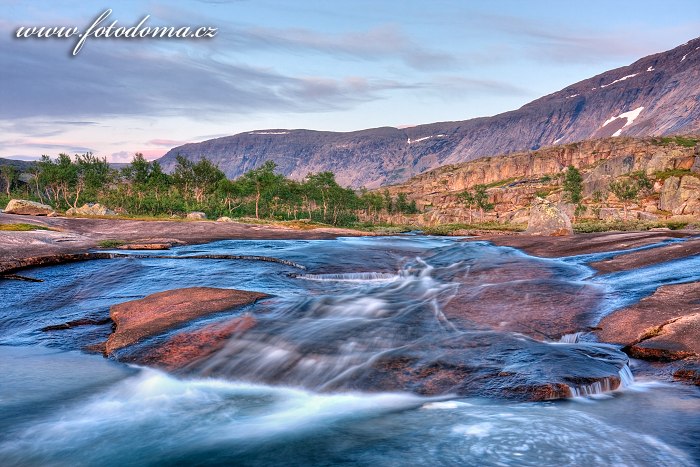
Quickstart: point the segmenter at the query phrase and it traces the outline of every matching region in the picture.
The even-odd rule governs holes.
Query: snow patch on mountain
[[[634,73],[634,74],[627,75],[621,78],[615,80],[608,84],[602,85],[601,84],[601,88],[604,88],[610,86],[614,84],[628,79],[633,77],[637,76],[638,73]]]
[[[625,125],[611,135],[614,136],[620,136],[623,129],[631,125],[636,119],[640,114],[645,107],[642,106],[635,109],[610,118],[603,124],[601,128],[606,126],[616,120],[622,118],[626,119]]]
[[[445,137],[447,135],[443,134],[437,134],[439,135],[434,135],[423,137],[416,139],[413,140],[410,138],[407,139],[407,144],[409,145],[423,141],[433,138]]]

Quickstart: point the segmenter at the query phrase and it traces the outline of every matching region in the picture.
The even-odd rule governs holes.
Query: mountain
[[[404,181],[410,177],[439,166],[472,160],[480,157],[526,150],[534,150],[545,146],[615,136],[656,136],[700,132],[700,37],[671,50],[645,57],[630,65],[608,71],[531,102],[516,110],[493,116],[462,121],[427,124],[403,129],[387,127],[350,132],[323,132],[307,130],[261,130],[175,147],[159,160],[167,171],[173,169],[177,154],[193,159],[206,157],[215,162],[232,179],[268,160],[274,160],[283,174],[300,179],[309,172],[334,171],[340,184],[356,187],[365,186],[370,188]]]

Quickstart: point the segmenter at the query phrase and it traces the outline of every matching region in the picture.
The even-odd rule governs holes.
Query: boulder
[[[533,200],[530,211],[530,217],[527,229],[525,233],[532,235],[555,236],[565,236],[574,234],[570,219],[556,204],[538,197]]]
[[[207,219],[206,213],[202,212],[191,212],[187,214],[186,218],[192,220],[203,220]]]
[[[215,221],[220,222],[234,222],[232,218],[225,216],[221,216],[223,217],[220,217]]]
[[[8,203],[3,213],[10,214],[42,216],[47,216],[55,212],[52,207],[48,205],[32,201],[19,199],[11,199]]]
[[[110,316],[115,325],[115,331],[110,336],[106,343],[105,354],[109,355],[119,349],[135,344],[143,339],[157,335],[183,323],[205,316],[250,304],[268,296],[262,293],[229,289],[221,289],[205,287],[194,287],[166,291],[153,294],[142,299],[130,301],[112,306],[110,310]]]
[[[66,215],[71,216],[114,216],[117,214],[105,206],[98,203],[87,203],[82,206],[78,208],[71,208],[66,211]]]

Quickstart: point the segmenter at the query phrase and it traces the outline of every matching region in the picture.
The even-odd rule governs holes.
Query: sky
[[[398,127],[492,115],[520,107],[530,101],[607,70],[632,63],[638,58],[673,48],[700,34],[700,4],[697,0],[564,2],[560,1],[355,0],[311,1],[239,0],[121,1],[99,6],[97,2],[0,0],[0,157],[31,160],[44,155],[92,152],[113,162],[129,162],[136,151],[153,160],[177,145],[259,129],[298,128],[345,131],[384,126]],[[113,11],[104,24],[132,27],[150,14],[143,26],[217,27],[215,38],[114,39],[88,37],[78,55],[71,55],[78,38],[15,38],[18,27],[75,26],[83,33],[107,8]]]

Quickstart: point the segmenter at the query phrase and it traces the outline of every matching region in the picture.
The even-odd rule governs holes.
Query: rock
[[[115,324],[115,331],[108,339],[105,348],[105,354],[109,355],[115,351],[135,343],[145,338],[154,336],[178,325],[201,317],[250,304],[268,296],[261,293],[229,289],[220,289],[204,287],[195,287],[165,291],[153,294],[141,299],[127,302],[112,306],[110,310],[110,316]]]
[[[659,216],[655,214],[647,212],[636,212],[636,215],[637,219],[644,221],[655,221],[659,220]]]
[[[222,216],[217,219],[216,222],[235,222],[231,218],[226,216]]]
[[[243,333],[256,326],[257,322],[251,315],[246,315],[222,322],[211,324],[195,331],[179,333],[163,343],[147,350],[121,359],[142,365],[154,366],[169,371],[175,371],[180,370],[208,356],[221,349],[234,335]]]
[[[375,360],[367,370],[356,376],[348,388],[355,390],[408,391],[426,396],[453,394],[468,396],[497,397],[520,400],[541,401],[572,397],[578,393],[586,393],[598,383],[603,390],[616,390],[621,384],[620,371],[627,361],[612,349],[589,344],[548,344],[499,333],[487,334],[463,335],[442,344],[446,349],[433,356],[417,349],[426,343],[413,344],[396,352],[389,352]]]
[[[682,363],[680,368],[677,369],[673,374],[674,379],[699,386],[700,386],[700,359],[689,359]]]
[[[538,197],[533,202],[530,211],[530,217],[527,229],[525,233],[531,235],[554,236],[565,236],[573,234],[573,229],[569,218],[557,205],[553,203]]]
[[[630,355],[642,359],[669,361],[700,355],[700,282],[693,283],[662,286],[652,295],[643,299],[636,304],[608,315],[598,325],[600,329],[596,333],[600,341],[622,345]]]
[[[48,205],[32,201],[19,199],[11,199],[8,203],[4,211],[5,214],[29,215],[38,216],[47,216],[55,213],[52,207]]]
[[[66,211],[66,215],[71,216],[114,216],[117,214],[115,212],[102,205],[98,203],[87,203],[82,206],[77,208],[71,208]]]
[[[700,179],[694,176],[686,175],[681,178],[673,176],[666,179],[662,188],[659,201],[659,209],[669,211],[675,215],[700,215]]]
[[[191,212],[187,214],[186,218],[192,220],[203,220],[207,219],[206,213],[202,212]]]
[[[629,252],[619,254],[611,258],[595,262],[589,263],[590,266],[598,271],[598,273],[604,274],[635,269],[651,266],[658,263],[670,261],[695,255],[700,255],[700,239],[691,239],[681,242],[677,242],[671,243],[655,248]],[[649,232],[672,232],[667,228],[653,228]]]
[[[628,354],[634,358],[661,361],[671,361],[700,356],[700,312],[672,319],[668,322],[650,330],[649,337],[643,334],[643,340],[628,347]]]
[[[607,221],[614,220],[619,220],[623,219],[624,215],[621,209],[613,208],[600,208],[598,215],[599,219]]]

